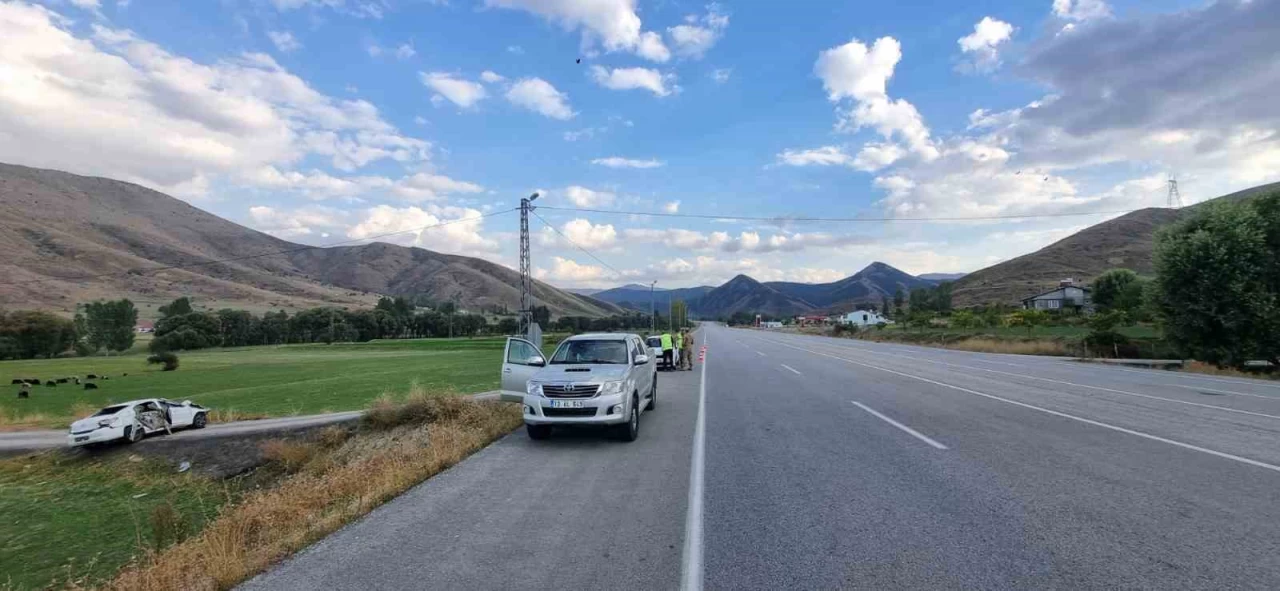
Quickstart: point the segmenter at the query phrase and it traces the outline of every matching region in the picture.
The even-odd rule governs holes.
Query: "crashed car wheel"
[[[196,414],[193,419],[192,426],[193,429],[201,429],[205,427],[207,423],[207,418],[204,413]]]
[[[145,434],[139,426],[136,425],[126,426],[124,433],[124,438],[126,442],[131,444],[142,440]]]

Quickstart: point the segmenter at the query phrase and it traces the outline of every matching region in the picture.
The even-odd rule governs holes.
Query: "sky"
[[[1176,176],[1185,204],[1280,179],[1280,34],[1280,0],[1090,0],[728,1],[713,3],[664,0],[63,0],[32,3],[0,1],[0,161],[133,181],[279,238],[314,245],[374,239],[518,264],[518,200],[539,191],[531,227],[535,276],[565,288],[657,282],[660,287],[716,285],[742,272],[761,280],[833,281],[880,260],[912,273],[973,271],[1034,250],[1121,212],[1166,204],[1168,178]]]

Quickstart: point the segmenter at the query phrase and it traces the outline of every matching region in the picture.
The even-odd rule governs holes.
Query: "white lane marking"
[[[1280,466],[1275,465],[1166,438],[1045,408],[1030,404],[941,382],[824,353],[785,344],[781,344],[791,348],[844,361],[850,363],[955,390],[1060,417],[1111,430],[1219,457],[1274,471],[1280,473]]]
[[[1136,369],[1117,367],[1113,365],[1100,364],[1112,370],[1136,373],[1159,377],[1196,379],[1212,381],[1275,388],[1280,388],[1280,384],[1267,383],[1259,380],[1239,380],[1198,375],[1175,371],[1150,369]]]
[[[793,368],[785,364],[781,364],[781,368],[782,367],[798,375],[802,375],[801,372],[800,372]]]
[[[681,589],[685,591],[701,591],[703,580],[703,516],[705,425],[706,373],[708,363],[705,359],[701,364],[700,386],[691,463],[690,480],[683,552]],[[710,339],[704,338],[704,347]]]
[[[908,356],[885,353],[872,353],[904,358],[951,367],[962,368],[1016,377],[1084,388],[1131,396],[1158,400],[1200,407],[1240,414],[1280,420],[1280,415],[1275,415],[1200,403],[1144,394],[1053,379],[1014,373],[965,365],[949,363]]]
[[[941,450],[949,449],[944,445],[893,419],[868,407],[860,402],[854,401],[850,401],[855,405],[872,415],[880,419],[935,448]]]
[[[758,350],[755,350],[755,353],[758,355],[763,357],[767,355],[766,354]]]

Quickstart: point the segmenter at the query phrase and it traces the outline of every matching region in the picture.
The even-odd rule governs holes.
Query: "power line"
[[[580,251],[612,271],[620,277],[625,276],[622,272],[598,257],[571,239],[534,211],[529,211],[542,222],[545,226],[549,228]]]
[[[68,282],[83,281],[119,275],[139,275],[152,274],[169,270],[178,270],[287,254],[374,240],[401,234],[419,232],[463,222],[474,221],[515,211],[517,207],[466,218],[460,218],[419,227],[394,231],[371,236],[319,245],[304,245],[289,249],[189,263],[176,264],[150,268],[140,268],[74,277],[50,277],[21,282],[24,285],[54,281],[64,281]]]
[[[571,212],[675,218],[744,221],[787,222],[861,222],[859,223],[974,221],[1074,217],[1133,213],[1141,209],[1082,212],[1073,212],[979,216],[926,217],[906,218],[874,217],[798,217],[776,216],[747,216],[630,211],[571,207],[541,206],[540,209]]]

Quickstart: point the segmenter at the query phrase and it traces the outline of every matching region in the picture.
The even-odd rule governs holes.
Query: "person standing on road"
[[[691,371],[693,368],[693,358],[694,340],[692,335],[687,329],[683,329],[681,341],[683,345],[681,353],[681,367]]]
[[[673,342],[672,335],[668,332],[661,335],[663,362],[670,369],[674,369],[672,355],[673,357]]]
[[[678,369],[682,367],[684,362],[683,336],[681,331],[677,331],[673,336],[674,342],[674,350],[675,364],[674,369]]]

